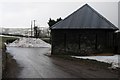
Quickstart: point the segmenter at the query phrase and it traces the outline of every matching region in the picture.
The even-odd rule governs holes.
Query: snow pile
[[[72,57],[84,59],[89,59],[96,60],[102,62],[108,63],[112,64],[111,68],[114,68],[119,67],[120,69],[120,64],[119,59],[120,55],[116,55],[112,56],[72,56]]]
[[[47,43],[40,39],[32,38],[20,38],[19,40],[15,40],[14,42],[7,45],[7,46],[18,47],[51,47],[51,45]]]

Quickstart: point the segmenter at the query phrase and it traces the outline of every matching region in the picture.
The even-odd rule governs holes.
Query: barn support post
[[[51,29],[50,38],[50,42],[52,46],[51,47],[51,53],[52,55],[54,50],[53,49],[53,45],[54,45],[52,41],[53,41],[52,38],[53,38],[52,34],[52,30]]]
[[[66,33],[64,33],[64,43],[65,53],[66,51]]]
[[[117,35],[118,37],[117,33],[113,33],[113,40],[114,52],[113,53],[117,54],[118,52],[118,46]]]
[[[81,37],[80,33],[78,38],[79,42],[79,49],[82,49],[80,48],[81,42]]]
[[[98,46],[97,48],[98,45],[97,34],[95,36],[95,48],[97,51]]]
[[[105,34],[105,46],[108,47],[108,36],[106,31]]]
[[[112,34],[113,38],[113,39],[112,43],[114,47],[114,49],[113,53],[116,53],[116,41],[115,43],[116,39],[116,36],[114,32],[113,35]]]

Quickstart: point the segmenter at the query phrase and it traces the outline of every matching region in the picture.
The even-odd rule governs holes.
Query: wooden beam
[[[98,47],[97,48],[98,45],[97,35],[97,33],[95,36],[95,48],[97,51]]]
[[[79,49],[82,49],[80,48],[81,42],[81,35],[79,33],[79,39],[78,37],[79,43]]]
[[[66,51],[66,33],[64,33],[64,43],[65,53]]]

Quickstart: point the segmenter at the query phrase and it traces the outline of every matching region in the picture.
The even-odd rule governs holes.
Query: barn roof
[[[50,28],[52,29],[109,29],[118,30],[118,28],[105,18],[96,11],[91,7],[87,4],[85,4],[85,5],[78,9],[78,10],[74,12],[70,15],[64,19],[55,24]]]

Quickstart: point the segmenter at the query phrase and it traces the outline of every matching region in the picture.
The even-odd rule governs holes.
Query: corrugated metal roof
[[[86,4],[80,8],[76,11],[64,19],[55,24],[50,28],[52,29],[109,29],[118,30],[118,28],[116,27],[109,21],[101,15],[87,4]]]

